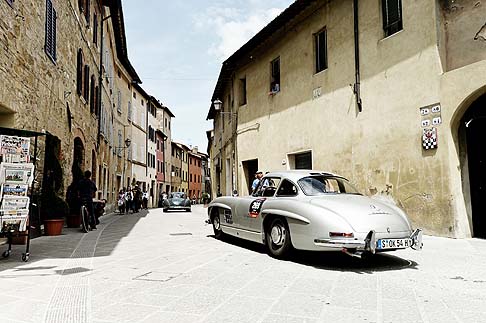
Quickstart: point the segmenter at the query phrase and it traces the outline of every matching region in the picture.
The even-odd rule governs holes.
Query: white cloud
[[[228,58],[230,56],[284,10],[280,8],[269,8],[263,9],[254,7],[246,11],[235,8],[211,7],[207,9],[204,13],[197,15],[194,20],[196,28],[201,31],[210,31],[215,33],[218,37],[218,41],[210,45],[209,54],[221,60]]]

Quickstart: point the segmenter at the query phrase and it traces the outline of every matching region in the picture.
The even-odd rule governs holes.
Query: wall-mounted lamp
[[[131,142],[130,138],[127,138],[125,141],[125,146],[127,147],[115,147],[115,149],[125,149],[129,148],[130,144],[131,146]]]
[[[221,100],[217,99],[213,101],[213,105],[216,112],[218,112],[223,115],[226,114],[228,114],[236,117],[237,115],[238,114],[230,111],[226,112],[225,111],[221,111],[223,104],[223,102]]]

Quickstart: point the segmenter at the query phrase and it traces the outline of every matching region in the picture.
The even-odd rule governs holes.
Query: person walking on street
[[[148,209],[148,194],[146,190],[145,190],[142,195],[142,208],[144,209]]]
[[[125,204],[126,206],[125,199],[125,189],[123,189],[119,191],[117,203],[118,204],[119,214],[124,214],[125,212]]]
[[[84,174],[84,178],[79,181],[78,186],[78,196],[81,201],[85,203],[89,214],[89,223],[92,230],[96,230],[96,221],[93,204],[93,198],[97,190],[95,183],[91,179],[91,173],[88,169]]]
[[[132,211],[133,198],[133,194],[130,185],[125,193],[125,203],[126,201],[125,210],[127,214],[128,214],[131,209]]]

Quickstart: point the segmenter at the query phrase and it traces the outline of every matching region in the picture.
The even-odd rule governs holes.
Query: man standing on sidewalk
[[[93,198],[97,190],[95,183],[91,179],[91,173],[88,169],[84,174],[84,178],[79,181],[78,186],[78,195],[80,199],[81,203],[85,202],[89,213],[89,220],[91,229],[96,230],[96,221],[93,204]]]

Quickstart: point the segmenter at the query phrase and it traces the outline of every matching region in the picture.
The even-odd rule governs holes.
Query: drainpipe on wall
[[[359,20],[358,16],[359,12],[358,4],[358,0],[354,0],[353,4],[354,14],[354,31],[355,53],[355,78],[354,91],[356,98],[356,103],[358,107],[358,111],[362,113],[362,103],[360,91],[360,68],[359,53],[360,55],[359,46]]]

